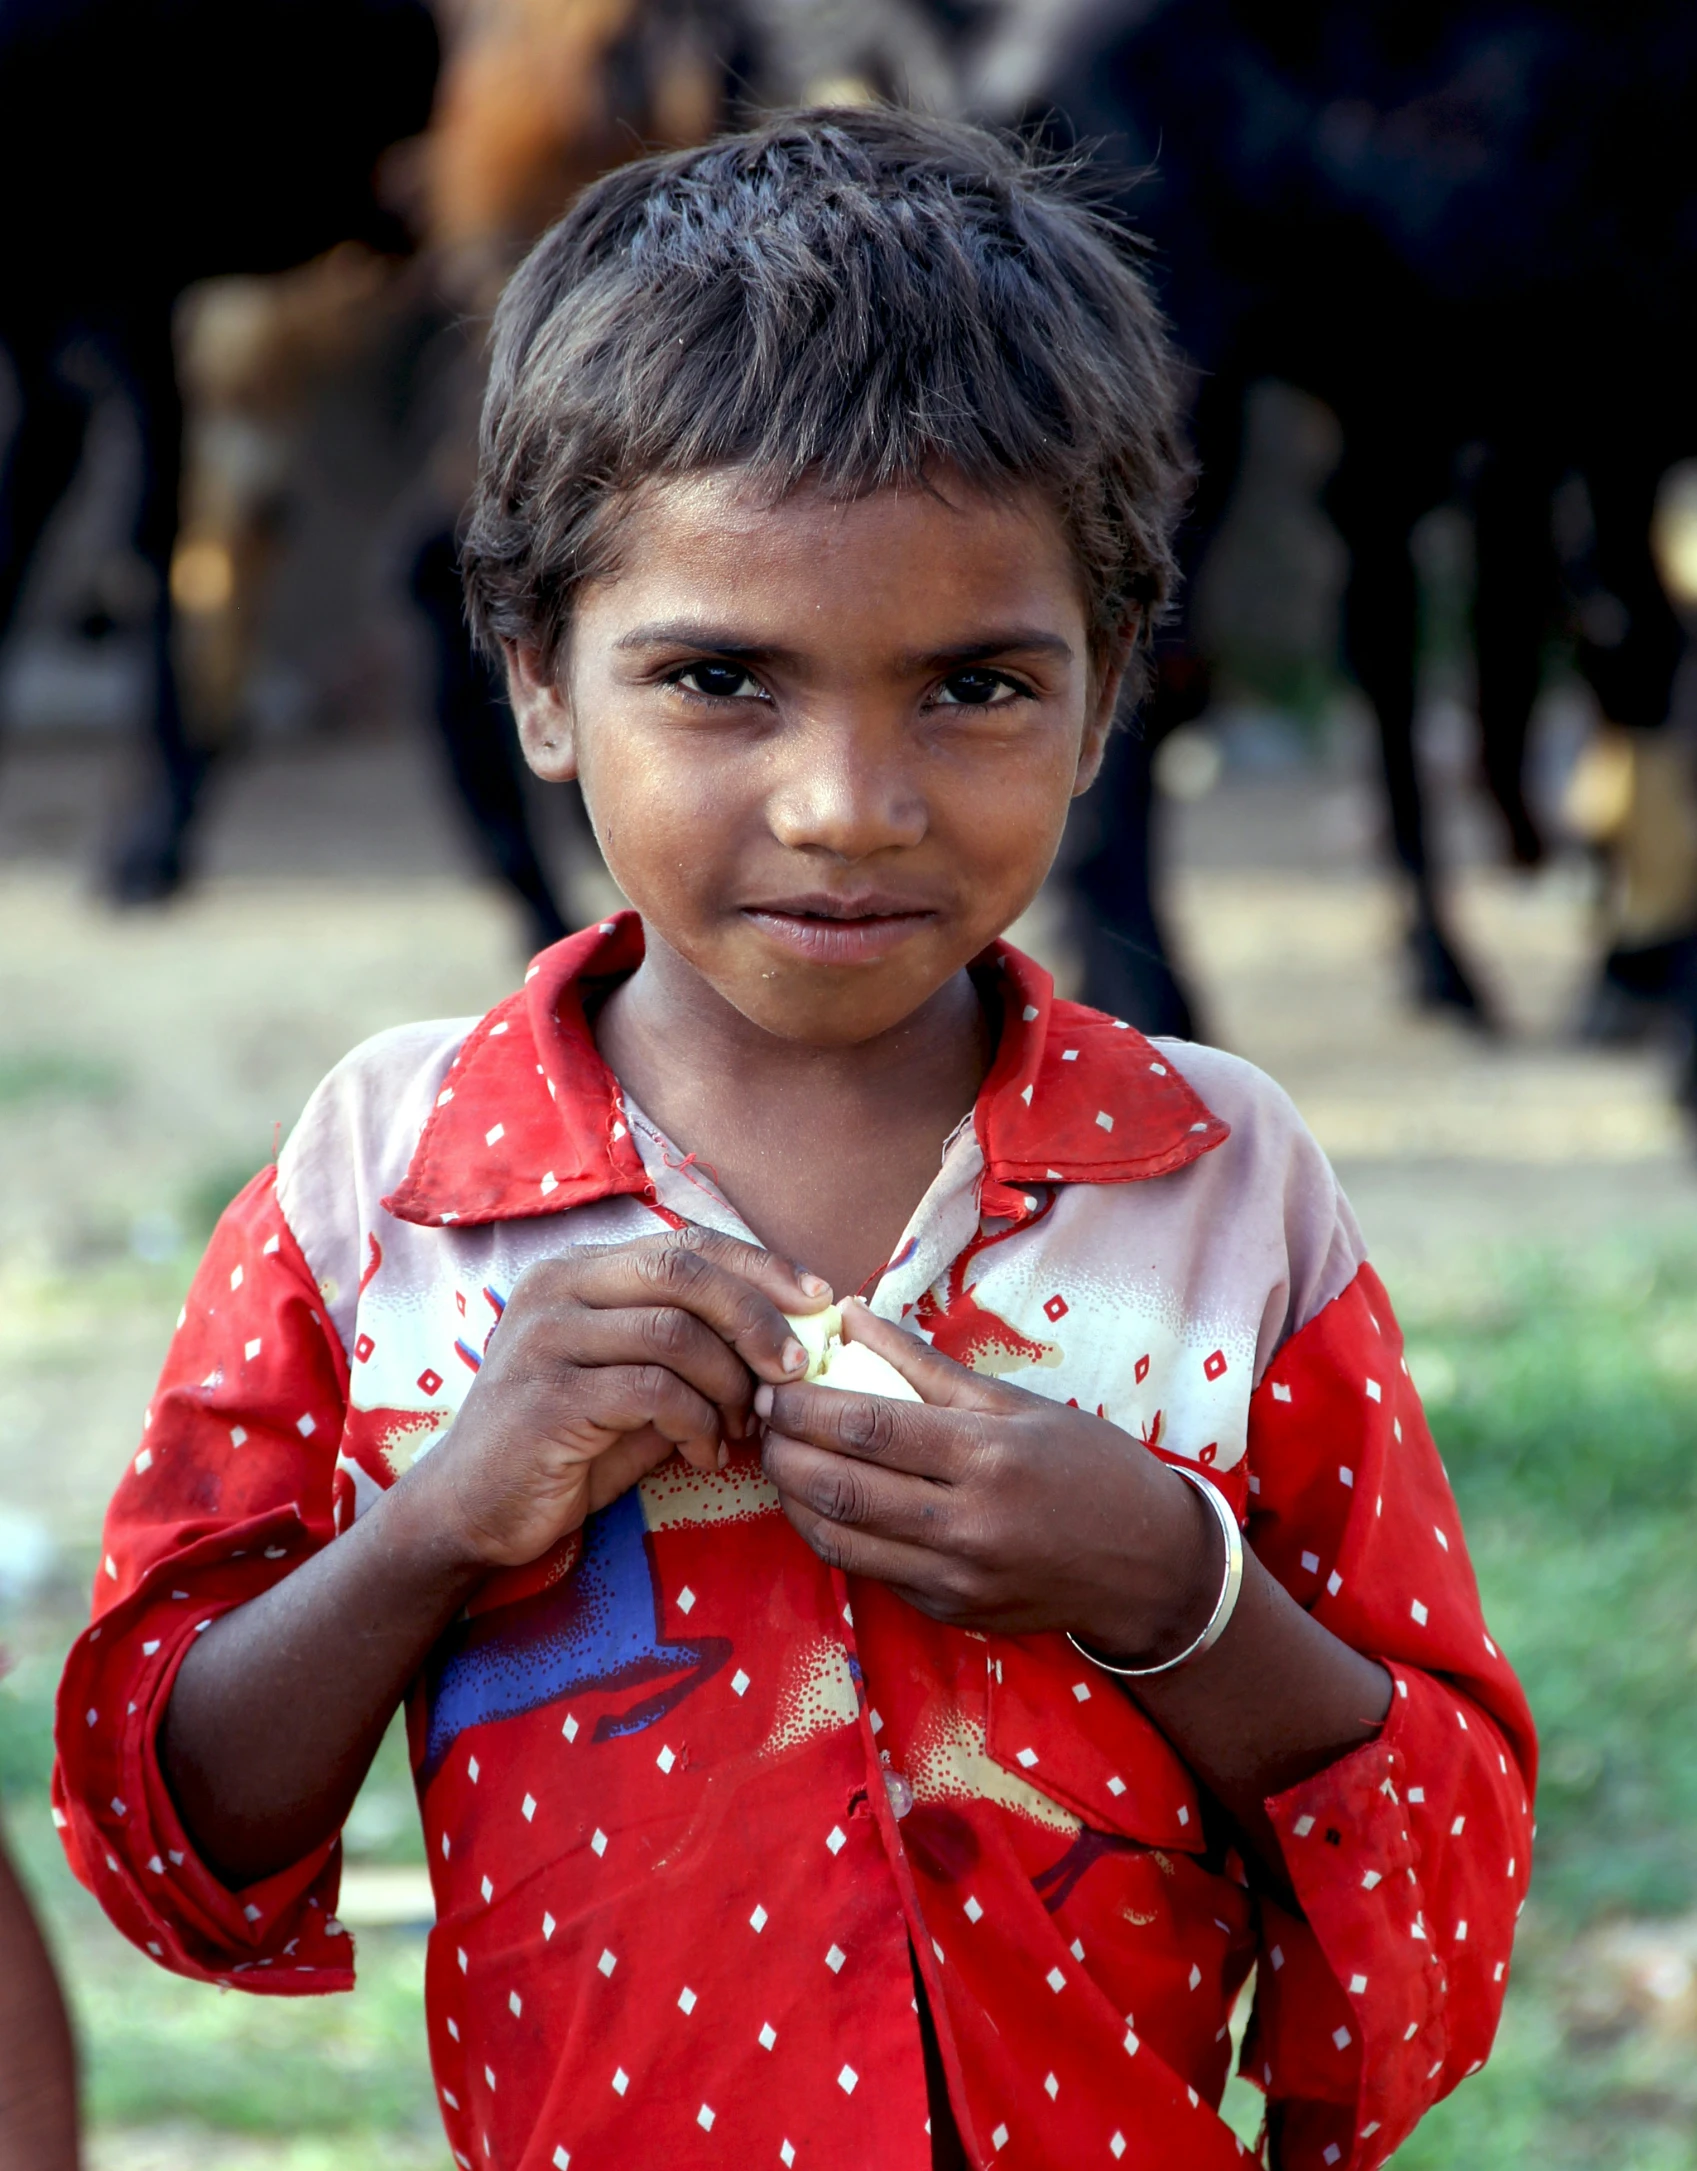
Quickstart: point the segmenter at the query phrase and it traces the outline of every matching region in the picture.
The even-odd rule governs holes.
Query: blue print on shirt
[[[431,1777],[460,1733],[472,1726],[525,1713],[571,1694],[664,1681],[666,1686],[597,1721],[592,1739],[600,1741],[638,1732],[651,1725],[724,1666],[733,1648],[728,1638],[705,1636],[692,1641],[670,1640],[662,1634],[661,1597],[639,1491],[635,1487],[586,1522],[580,1561],[559,1585],[463,1624],[440,1642],[427,1670],[428,1731],[422,1777]]]

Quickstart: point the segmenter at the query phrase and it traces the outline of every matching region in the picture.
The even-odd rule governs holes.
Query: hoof
[[[138,825],[118,848],[105,873],[104,890],[111,903],[122,909],[143,907],[163,902],[181,891],[187,878],[181,832],[173,828],[165,832],[148,825]]]
[[[1423,1010],[1448,1012],[1481,1031],[1495,1030],[1495,1022],[1485,1001],[1440,930],[1428,921],[1419,921],[1409,931],[1406,940],[1414,1002]]]

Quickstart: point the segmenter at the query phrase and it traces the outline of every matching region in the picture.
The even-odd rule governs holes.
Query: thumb
[[[675,1444],[650,1426],[624,1435],[584,1466],[587,1474],[587,1513],[594,1514],[612,1503],[670,1456]],[[690,1457],[697,1467],[712,1467]]]
[[[847,1299],[842,1306],[842,1337],[845,1342],[859,1342],[884,1359],[917,1391],[924,1402],[937,1407],[986,1412],[1006,1412],[1032,1399],[1022,1392],[981,1376],[932,1348],[917,1336],[874,1313],[862,1298]]]

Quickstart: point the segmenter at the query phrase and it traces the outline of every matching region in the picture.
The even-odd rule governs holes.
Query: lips
[[[865,892],[845,897],[815,892],[742,908],[746,919],[790,954],[813,963],[843,965],[868,964],[883,960],[937,919],[935,910],[893,893]]]

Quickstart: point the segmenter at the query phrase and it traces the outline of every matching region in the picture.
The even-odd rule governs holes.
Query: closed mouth
[[[862,922],[883,919],[908,919],[933,916],[933,908],[896,894],[871,891],[843,897],[825,893],[808,893],[743,907],[751,916],[834,922]]]
[[[744,917],[789,952],[816,963],[846,965],[877,962],[939,917],[935,908],[885,893],[865,893],[847,898],[815,893],[743,907]]]

